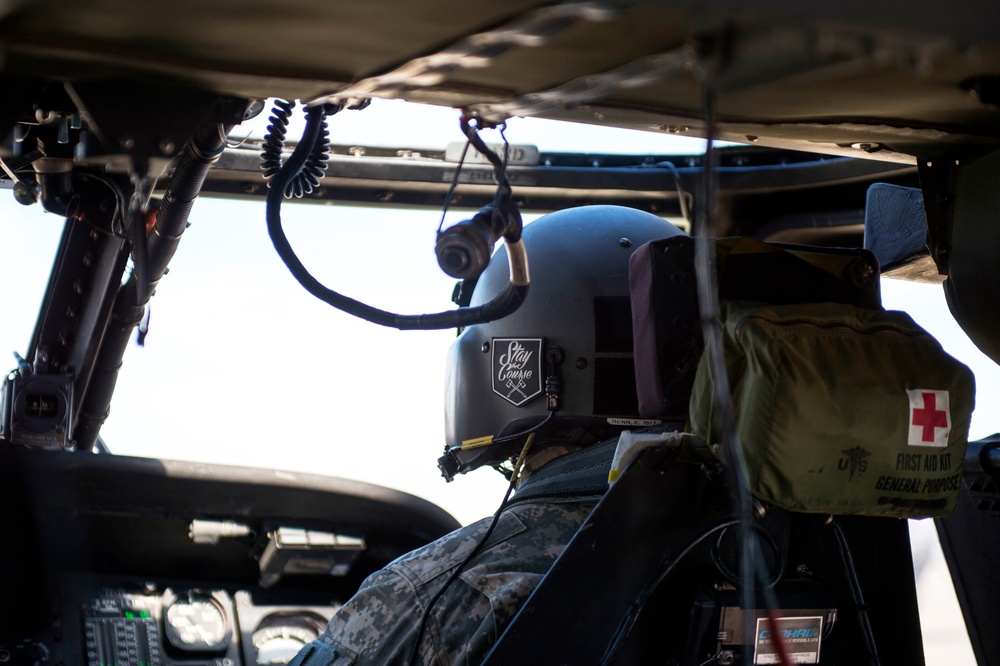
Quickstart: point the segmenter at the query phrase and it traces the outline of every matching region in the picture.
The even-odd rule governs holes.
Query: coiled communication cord
[[[284,187],[283,192],[285,199],[301,198],[319,188],[321,180],[325,173],[328,165],[330,144],[328,126],[325,117],[337,113],[341,107],[332,104],[323,106],[323,116],[318,136],[302,166],[294,177]],[[262,147],[260,167],[264,178],[271,187],[273,177],[280,172],[282,165],[282,152],[284,148],[290,116],[297,102],[280,99],[276,99]]]
[[[326,287],[308,272],[296,255],[282,229],[280,211],[283,195],[289,185],[299,174],[314,154],[317,143],[321,141],[327,113],[339,111],[340,107],[319,105],[306,108],[306,127],[302,138],[288,159],[271,178],[266,203],[267,228],[274,247],[292,274],[307,291],[324,302],[342,311],[375,324],[406,330],[426,330],[456,328],[494,321],[510,314],[520,306],[527,294],[529,279],[527,256],[520,238],[520,228],[504,236],[510,269],[510,281],[498,295],[485,304],[475,307],[466,307],[434,314],[400,315],[381,310],[355,300]]]

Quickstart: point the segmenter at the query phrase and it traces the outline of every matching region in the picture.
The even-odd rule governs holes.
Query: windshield
[[[202,198],[196,203],[182,244],[152,302],[146,346],[130,345],[102,438],[113,453],[229,464],[339,476],[380,484],[427,498],[467,523],[494,512],[507,484],[501,476],[485,469],[445,485],[435,465],[444,443],[442,408],[444,357],[455,331],[401,331],[371,325],[326,306],[302,290],[276,255],[266,232],[263,202]],[[441,220],[440,210],[300,204],[283,206],[284,229],[301,260],[323,284],[382,309],[408,314],[448,310],[454,281],[439,270],[434,259],[434,234]],[[16,204],[9,194],[0,198],[0,241],[8,256],[1,269],[7,305],[0,327],[0,351],[25,353],[62,227],[62,218]],[[455,110],[416,106],[401,114],[402,102],[382,102],[362,114],[343,114],[330,121],[334,143],[443,149],[448,143],[462,140]],[[656,134],[514,118],[506,131],[508,141],[552,151],[693,154],[703,149],[703,141]],[[979,406],[989,406],[1000,394],[1000,369],[977,351],[950,316],[939,286],[882,280],[885,307],[906,310],[941,341],[945,348],[976,371]],[[934,589],[947,573],[931,553],[926,520],[915,539],[915,555],[927,563],[927,589]],[[999,431],[996,414],[981,407],[974,415],[971,439]],[[935,663],[933,642],[940,632],[928,631],[928,663]],[[470,215],[461,210],[449,212],[447,225]]]

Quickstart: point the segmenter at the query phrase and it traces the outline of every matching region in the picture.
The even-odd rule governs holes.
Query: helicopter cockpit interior
[[[27,346],[17,350],[0,399],[0,514],[8,536],[0,560],[0,666],[245,666],[287,663],[373,570],[461,525],[449,512],[418,496],[357,480],[347,464],[330,476],[239,466],[252,449],[282,446],[242,435],[221,444],[227,464],[122,455],[101,434],[113,405],[141,406],[147,396],[115,392],[130,352],[156,325],[157,288],[168,286],[197,202],[254,203],[261,218],[238,221],[268,237],[287,289],[340,317],[409,335],[461,328],[516,310],[529,285],[530,256],[516,255],[521,218],[574,206],[615,203],[659,214],[701,239],[739,237],[843,257],[858,275],[850,297],[878,302],[878,274],[935,284],[962,330],[991,361],[1000,363],[1000,222],[1000,6],[850,3],[827,7],[777,0],[747,6],[734,2],[467,0],[360,2],[189,0],[136,3],[0,1],[0,195],[62,225],[38,311],[4,311],[34,326]],[[641,456],[593,518],[591,536],[634,539],[634,551],[603,553],[596,563],[582,538],[499,642],[487,663],[528,663],[523,646],[543,640],[532,621],[572,604],[589,630],[569,629],[533,654],[534,663],[648,663],[661,647],[653,629],[630,617],[675,542],[649,537],[649,521],[672,521],[694,536],[705,521],[741,524],[704,483],[673,465],[676,452]],[[425,262],[454,280],[473,280],[499,241],[511,258],[511,284],[490,303],[472,308],[461,290],[434,314],[408,314],[406,276],[396,278],[404,306],[368,304],[364,274],[344,285],[325,285],[281,212],[300,206],[322,211],[347,204],[390,215],[412,210],[463,221],[441,231]],[[796,663],[923,663],[904,521],[883,517],[854,521],[827,547],[791,551],[838,569],[836,596],[801,603],[830,614],[861,647],[796,657]],[[1000,540],[1000,440],[971,441],[953,472],[952,504],[931,510],[979,665],[1000,664],[994,547]],[[258,377],[260,394],[299,394],[298,407],[274,408],[266,398],[232,419],[268,421],[278,434],[284,419],[310,424],[322,446],[329,422],[353,418],[321,393],[335,384],[362,390],[317,361],[338,333],[305,332]],[[413,141],[366,145],[335,127],[339,117],[373,113],[391,99],[452,110],[457,140],[446,147],[422,146],[419,120],[398,129]],[[522,118],[643,132],[651,145],[609,151],[586,143],[555,151],[504,135]],[[236,294],[206,283],[219,308],[192,319],[193,348],[238,348],[239,330],[225,330],[227,301],[253,308],[252,289]],[[741,642],[697,639],[697,648],[660,651],[669,664],[785,663],[777,652],[753,660]],[[708,636],[747,621],[716,600],[685,605],[678,635]],[[669,503],[646,502],[665,468],[703,507],[677,516]],[[357,224],[358,244],[328,251],[359,255],[376,274],[395,275],[377,243]],[[281,365],[317,363],[317,384],[291,387],[281,381]],[[633,574],[581,587],[578,573],[596,565]],[[368,394],[401,381],[406,370],[383,362]],[[799,274],[776,262],[763,269],[769,285],[795,283]],[[661,150],[662,137],[700,140],[701,152]],[[393,442],[406,419],[365,426]],[[183,421],[191,408],[180,391],[168,418]],[[814,523],[790,518],[779,529],[812,533]],[[219,392],[249,381],[234,373],[210,387]],[[230,244],[235,257],[251,233],[236,227]],[[415,393],[440,391],[419,377],[407,377]],[[808,567],[782,595],[795,600]],[[188,382],[210,384],[193,361]],[[7,246],[7,263],[19,262],[22,249]],[[839,570],[852,548],[859,564]],[[852,478],[863,456],[849,460]]]

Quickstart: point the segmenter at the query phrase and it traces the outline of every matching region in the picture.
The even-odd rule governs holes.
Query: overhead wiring
[[[441,217],[436,234],[440,234],[444,226],[446,216],[459,181],[460,175],[466,159],[471,142],[471,140],[467,140],[463,147],[459,160],[456,166],[450,186],[443,203]]]
[[[703,109],[706,121],[706,151],[701,187],[701,202],[694,219],[695,267],[701,326],[706,356],[713,378],[713,400],[727,480],[735,495],[735,505],[740,537],[739,558],[740,606],[743,611],[743,636],[745,645],[754,645],[753,619],[756,608],[757,581],[764,583],[767,579],[755,528],[755,511],[744,457],[736,428],[735,411],[724,358],[716,268],[715,246],[711,239],[713,217],[717,200],[717,154],[714,145],[716,130],[715,88],[707,79],[704,85]],[[772,587],[764,584],[763,593],[770,623],[778,606]],[[784,666],[789,664],[787,652],[779,636],[777,644],[780,663]]]
[[[674,183],[678,198],[678,203],[681,215],[686,222],[690,224],[691,220],[688,201],[691,195],[683,189],[683,185],[678,168],[672,162],[666,161],[657,165],[668,169],[672,173]]]
[[[719,323],[720,311],[715,266],[714,245],[711,241],[710,219],[716,202],[716,155],[713,142],[715,127],[715,98],[713,89],[706,84],[704,96],[704,107],[707,124],[707,134],[704,171],[701,183],[701,203],[696,213],[694,223],[695,265],[699,308],[706,356],[712,371],[714,391],[713,402],[716,410],[721,442],[729,484],[736,494],[736,506],[740,529],[740,573],[743,610],[754,609],[754,556],[753,505],[743,456],[735,426],[735,410],[729,390],[728,376],[723,357],[723,344]]]
[[[131,333],[142,317],[145,303],[139,297],[143,294],[147,300],[166,271],[187,226],[190,213],[210,169],[225,149],[225,143],[214,120],[204,122],[187,141],[174,165],[152,229],[146,233],[146,257],[145,284],[139,285],[139,277],[134,270],[119,291],[111,315],[111,322],[100,346],[89,389],[79,412],[78,424],[74,434],[78,450],[93,450],[100,430],[108,414],[111,400]],[[135,200],[138,210],[142,209],[152,184],[140,180],[143,189]],[[145,227],[145,218],[132,219]]]
[[[483,120],[467,115],[463,115],[460,120],[461,129],[473,147],[493,165],[495,178],[498,186],[493,203],[493,212],[494,220],[509,208],[516,208],[512,196],[512,189],[507,174],[507,170],[509,154],[509,145],[504,134],[505,124],[501,123],[494,126],[499,130],[504,142],[504,154],[502,158],[486,144],[480,135],[478,130],[483,124]],[[517,230],[508,241],[517,241],[520,237],[520,229]]]
[[[111,219],[112,232],[116,237],[123,238],[127,235],[125,212],[129,209],[125,196],[119,184],[105,173],[101,171],[94,171],[85,173],[86,178],[92,179],[108,188],[114,197],[115,201],[115,209],[112,214]]]
[[[506,287],[490,301],[475,307],[464,307],[434,314],[402,315],[381,310],[334,291],[321,283],[306,269],[293,250],[282,228],[281,205],[287,188],[314,157],[318,141],[322,142],[327,112],[339,112],[340,107],[316,104],[306,110],[306,125],[302,138],[288,158],[272,177],[266,201],[267,229],[277,253],[299,283],[310,293],[322,301],[342,311],[375,324],[406,330],[426,330],[464,327],[496,320],[508,315],[520,306],[527,294],[529,279],[527,255],[520,240],[520,215],[516,214],[516,223],[504,231],[505,247],[509,257],[510,279]]]
[[[328,128],[326,118],[341,110],[341,105],[325,104],[320,107],[323,111],[316,139],[311,143],[309,152],[301,165],[296,170],[295,174],[287,180],[282,189],[285,199],[300,198],[318,189],[328,166],[330,145]],[[282,170],[282,156],[290,118],[296,102],[280,99],[276,99],[262,147],[260,169],[269,186],[273,186],[273,178]]]

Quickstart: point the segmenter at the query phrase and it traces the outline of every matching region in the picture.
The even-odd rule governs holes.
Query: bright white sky
[[[500,474],[484,469],[447,484],[440,477],[435,464],[444,446],[442,408],[444,356],[454,331],[402,332],[362,322],[321,303],[300,288],[274,252],[266,232],[263,203],[202,199],[195,205],[189,229],[154,300],[146,347],[130,347],[103,437],[114,453],[283,469],[357,479],[411,492],[443,507],[465,524],[495,511],[506,485]],[[448,310],[454,281],[437,268],[433,248],[440,212],[316,205],[285,205],[282,212],[287,236],[305,264],[322,283],[379,308],[407,314]],[[22,208],[0,190],[0,244],[7,256],[0,269],[5,315],[0,321],[0,354],[26,351],[63,222],[37,207]],[[906,310],[941,340],[947,350],[975,370],[979,389],[971,436],[976,439],[1000,430],[995,406],[1000,389],[1000,370],[971,344],[949,315],[940,287],[883,280],[885,307]],[[330,121],[335,143],[431,147],[462,140],[454,111],[383,102],[363,111],[342,114]],[[544,149],[604,152],[698,152],[701,142],[678,143],[677,137],[591,129],[583,146],[580,127],[514,121],[506,133],[512,143],[539,143]],[[944,651],[940,663],[968,653]],[[916,527],[924,534],[930,522]]]

